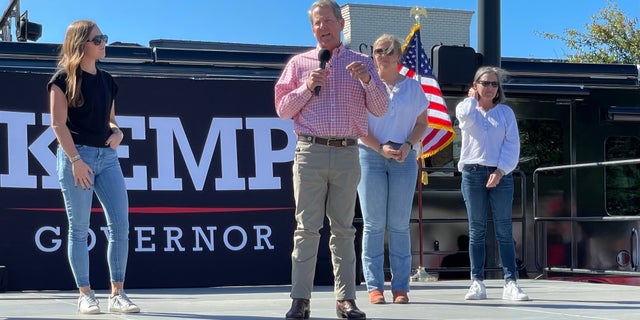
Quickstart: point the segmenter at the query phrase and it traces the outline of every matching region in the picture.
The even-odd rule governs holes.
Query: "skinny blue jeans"
[[[74,186],[74,181],[71,162],[61,147],[59,146],[57,152],[57,168],[59,180],[68,218],[69,229],[68,234],[68,257],[77,287],[85,287],[90,286],[89,273],[89,264],[88,235],[93,196],[95,192],[106,216],[107,226],[109,232],[108,241],[107,257],[111,282],[124,282],[128,255],[128,247],[129,243],[128,198],[125,182],[118,158],[116,150],[109,148],[99,148],[81,145],[75,145],[82,159],[95,173],[90,176],[94,184],[92,188],[85,190],[78,186]]]
[[[490,174],[497,168],[477,165],[466,165],[462,172],[462,180],[461,187],[467,211],[469,223],[469,252],[471,267],[471,280],[484,280],[484,269],[486,253],[485,247],[488,215],[491,211],[503,271],[504,279],[515,281],[517,276],[516,267],[514,242],[512,232],[512,208],[514,188],[513,174],[508,174],[502,177],[500,182],[495,188],[487,188],[486,184]]]
[[[362,176],[358,187],[358,191],[364,224],[362,261],[365,280],[368,291],[376,290],[383,290],[385,278],[383,269],[385,246],[385,231],[388,231],[388,243],[389,259],[392,276],[390,288],[394,291],[409,291],[409,285],[411,269],[411,246],[409,222],[416,185],[418,172],[416,157],[416,151],[412,150],[404,162],[400,163],[394,160],[384,158],[381,154],[368,147],[360,145],[360,160]]]

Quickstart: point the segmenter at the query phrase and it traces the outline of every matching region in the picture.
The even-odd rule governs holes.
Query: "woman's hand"
[[[397,160],[396,161],[400,163],[405,161],[405,160],[411,151],[412,150],[411,148],[407,143],[403,143],[399,150],[398,148],[399,153],[399,157],[395,159]]]
[[[493,188],[497,186],[499,184],[502,177],[503,176],[501,172],[497,170],[490,174],[488,181],[486,185],[487,188]]]
[[[401,156],[401,152],[402,151],[394,149],[391,145],[383,144],[380,152],[384,158],[390,159],[394,159],[397,161]]]
[[[477,100],[479,100],[479,96],[478,93],[474,87],[471,87],[468,92],[468,97],[472,97],[476,99]]]
[[[85,190],[89,189],[93,186],[93,182],[90,176],[95,172],[81,159],[72,162],[72,169],[74,180],[74,186],[76,187],[80,186]]]
[[[117,131],[112,133],[108,139],[106,140],[105,145],[106,145],[115,150],[120,144],[124,137],[124,134],[118,129]]]

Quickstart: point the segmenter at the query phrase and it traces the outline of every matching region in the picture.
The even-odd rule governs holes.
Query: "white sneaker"
[[[82,295],[78,298],[78,312],[82,314],[96,314],[100,313],[99,302],[95,297],[95,292],[92,290],[86,294]]]
[[[486,299],[487,297],[485,284],[480,280],[473,280],[473,282],[469,289],[468,293],[465,296],[465,300],[477,300]]]
[[[529,300],[529,296],[523,292],[521,288],[519,286],[515,281],[508,281],[504,286],[502,299],[506,300],[519,301],[525,301]]]
[[[140,312],[140,308],[130,300],[123,290],[119,290],[118,295],[110,297],[109,302],[109,309],[108,307],[109,312],[130,313],[136,313]]]

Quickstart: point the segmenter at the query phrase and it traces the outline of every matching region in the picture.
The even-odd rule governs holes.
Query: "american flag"
[[[415,24],[406,39],[406,43],[403,47],[403,53],[400,65],[398,67],[400,73],[416,80],[420,82],[425,95],[430,103],[427,110],[428,116],[428,126],[426,135],[422,141],[422,158],[428,158],[443,149],[453,141],[455,135],[450,117],[441,91],[438,83],[433,74],[430,62],[425,52],[420,39],[420,24]]]

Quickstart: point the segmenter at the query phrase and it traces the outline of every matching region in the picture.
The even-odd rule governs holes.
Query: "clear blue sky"
[[[67,26],[74,20],[87,19],[96,21],[104,33],[109,35],[111,42],[118,41],[148,45],[151,39],[166,39],[264,44],[315,46],[308,19],[307,12],[312,0],[149,0],[21,0],[21,13],[28,9],[30,20],[43,25],[43,35],[38,42],[61,43]],[[598,11],[606,6],[606,0],[539,0],[535,1],[501,0],[502,56],[532,58],[564,58],[567,49],[562,42],[543,39],[535,31],[561,33],[567,29],[583,30],[585,26]],[[461,9],[475,12],[470,26],[471,46],[477,49],[477,0],[344,0],[337,3],[388,5],[410,7],[418,5],[426,8]],[[640,17],[640,0],[614,0],[629,18]],[[10,0],[4,0],[5,7]]]

